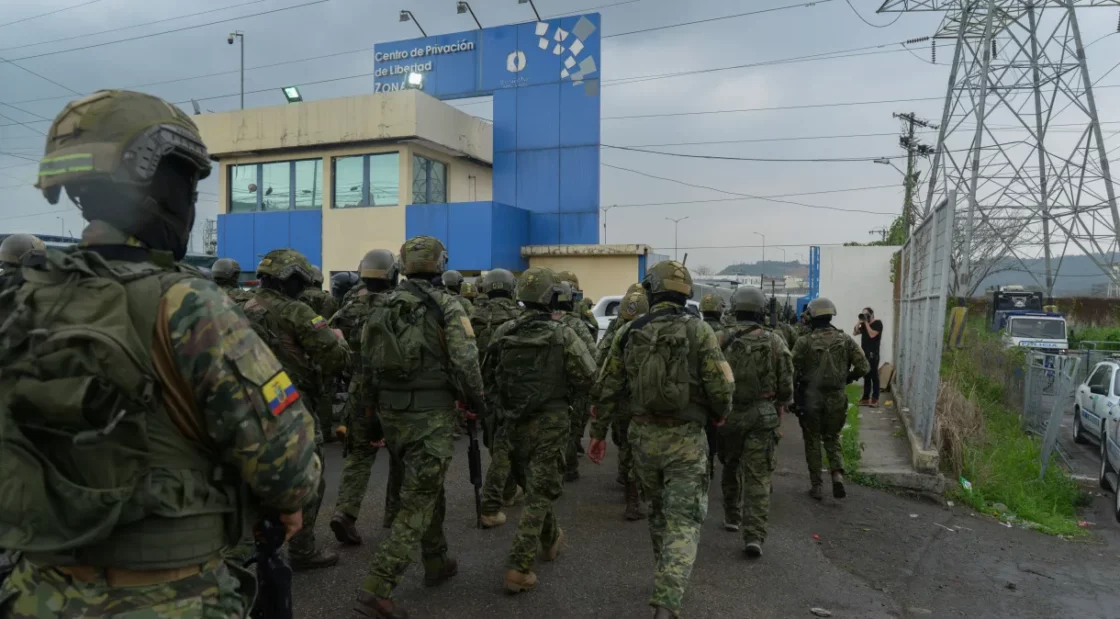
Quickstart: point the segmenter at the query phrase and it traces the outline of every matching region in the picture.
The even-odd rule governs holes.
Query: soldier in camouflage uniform
[[[619,449],[617,482],[625,486],[625,496],[626,506],[623,517],[630,521],[640,520],[645,517],[641,509],[641,495],[639,483],[634,467],[632,446],[629,437],[629,429],[631,418],[627,397],[623,397],[619,403],[611,424],[612,440]],[[621,301],[618,316],[612,324],[624,325],[647,313],[649,309],[648,298],[639,283],[637,291],[631,293]],[[601,362],[605,362],[614,339],[607,342],[605,337],[599,344],[600,351],[598,357]]]
[[[572,299],[573,307],[571,311],[581,319],[590,333],[593,341],[598,338],[598,324],[590,308],[583,305],[584,299],[584,294],[582,290],[577,276],[571,271],[561,271],[557,273],[557,278],[562,282],[567,282],[571,284],[572,292]]]
[[[819,297],[810,302],[807,309],[811,332],[799,338],[793,350],[793,362],[799,389],[803,391],[800,417],[811,484],[810,495],[817,500],[822,500],[821,459],[821,442],[830,464],[833,494],[835,498],[844,498],[846,494],[843,478],[844,469],[840,433],[846,422],[848,400],[845,391],[846,385],[866,375],[871,367],[861,349],[850,336],[832,326],[831,321],[836,312],[834,304],[827,298]]]
[[[174,264],[186,254],[198,180],[208,175],[211,163],[194,123],[176,107],[150,95],[124,91],[100,91],[66,105],[50,129],[37,187],[56,205],[62,189],[80,203],[88,224],[78,248],[49,252],[34,278],[0,304],[0,315],[35,293],[37,301],[65,295],[72,300],[47,319],[34,309],[25,320],[8,321],[0,335],[0,399],[32,385],[19,402],[4,402],[15,419],[36,419],[34,435],[13,422],[0,449],[5,473],[24,483],[19,506],[11,503],[15,493],[0,495],[4,525],[0,527],[0,547],[28,551],[0,587],[1,616],[16,619],[47,617],[247,617],[255,588],[252,574],[221,557],[252,519],[248,504],[231,497],[250,495],[259,509],[278,516],[290,535],[301,527],[301,509],[320,479],[312,419],[280,364],[219,287]],[[129,351],[140,359],[150,381],[131,381],[128,368],[117,373],[118,389],[140,388],[157,397],[118,412],[104,396],[136,396],[119,390],[95,393],[95,387],[69,397],[81,378],[109,379],[116,366],[75,372],[98,364],[77,363],[87,349],[74,345],[64,366],[38,355],[23,331],[30,321],[38,329],[87,328],[91,306],[135,308],[121,313],[128,340],[99,350]],[[28,472],[9,449],[19,441],[42,456],[66,485],[66,498],[53,507],[66,513],[65,523],[105,523],[99,529],[61,530],[49,515],[55,490],[38,487],[42,471]],[[120,455],[137,445],[137,415],[142,415],[149,440],[135,494],[99,493],[89,502],[80,490],[131,478],[135,461]],[[89,288],[77,298],[67,288],[76,281],[117,282],[119,291]],[[95,449],[61,448],[82,441],[78,428],[96,430]],[[31,380],[11,363],[28,361],[40,372]],[[73,533],[88,541],[58,547]],[[50,422],[35,410],[48,407]],[[121,507],[129,516],[104,512]],[[79,274],[92,267],[98,276]]]
[[[339,494],[330,526],[339,542],[356,545],[362,541],[355,525],[379,447],[384,444],[380,423],[373,409],[359,408],[357,401],[357,380],[351,380],[349,394],[339,433],[346,446],[345,460],[339,484]],[[331,319],[330,326],[341,330],[352,351],[361,351],[361,336],[365,322],[373,308],[382,306],[387,294],[397,285],[398,267],[395,257],[389,250],[377,249],[366,253],[358,267],[362,281],[360,292]],[[383,521],[383,527],[388,528],[400,507],[400,488],[402,472],[398,463],[390,457],[390,462]],[[352,360],[352,377],[360,376],[361,354],[354,354]]]
[[[321,377],[321,386],[317,389],[322,395],[315,400],[316,409],[315,413],[320,425],[320,434],[325,442],[331,442],[336,439],[332,429],[334,418],[334,407],[335,393],[338,387],[333,375],[324,373]],[[312,285],[304,288],[298,296],[298,300],[310,307],[314,312],[325,319],[330,319],[339,307],[337,300],[329,293],[321,289],[324,281],[322,271],[316,266],[312,266]]]
[[[484,441],[490,450],[491,460],[487,470],[482,491],[482,525],[485,529],[500,526],[506,523],[506,514],[500,510],[504,506],[511,506],[520,498],[522,491],[518,483],[524,484],[523,462],[513,467],[511,443],[508,424],[503,423],[500,412],[493,410],[491,415],[483,421]],[[488,299],[487,304],[477,308],[471,320],[480,354],[484,360],[493,334],[500,326],[521,316],[522,310],[512,298],[518,286],[515,276],[508,270],[499,268],[489,271],[482,279],[482,288]],[[486,392],[494,394],[493,376],[484,376]]]
[[[655,560],[654,592],[649,602],[655,609],[654,619],[668,619],[678,616],[696,555],[701,529],[706,516],[709,478],[707,471],[708,449],[703,427],[710,421],[721,427],[730,411],[734,381],[712,329],[683,309],[692,292],[692,278],[686,267],[675,261],[665,261],[650,267],[643,282],[652,304],[649,313],[621,327],[596,384],[597,417],[592,428],[592,441],[588,453],[593,462],[601,462],[606,450],[604,437],[623,397],[628,397],[633,416],[629,430],[637,476],[652,506],[649,522]]]
[[[473,304],[461,294],[464,281],[462,274],[458,271],[454,270],[448,270],[441,275],[440,280],[443,288],[459,302],[467,313],[468,318],[473,310]]]
[[[699,308],[702,316],[705,323],[709,325],[718,337],[720,333],[729,323],[725,316],[726,308],[726,304],[722,296],[712,293],[708,293],[703,296],[699,304]]]
[[[238,262],[229,258],[220,258],[213,265],[211,271],[213,281],[228,295],[235,304],[242,305],[252,297],[251,293],[242,289],[239,285],[239,280],[241,269]]]
[[[348,304],[364,289],[364,285],[358,275],[352,272],[348,271],[334,274],[331,279],[331,295],[335,298],[338,303],[339,308],[343,307]]]
[[[306,287],[299,295],[298,300],[309,306],[319,315],[327,319],[332,317],[339,307],[339,303],[332,294],[322,289],[324,278],[321,269],[316,266],[312,266],[313,279],[310,286]]]
[[[760,558],[765,538],[769,507],[773,453],[776,446],[776,431],[780,424],[780,410],[793,396],[792,357],[782,338],[762,324],[765,317],[765,296],[759,288],[739,286],[730,300],[736,322],[722,332],[720,345],[735,377],[735,389],[732,411],[721,431],[720,459],[723,464],[722,489],[724,508],[724,527],[729,531],[738,531],[742,525],[747,557]]]
[[[477,301],[480,296],[475,282],[464,281],[461,286],[461,296],[469,302],[470,302],[472,309],[477,305]]]
[[[590,402],[586,395],[574,394],[571,399],[572,412],[570,418],[570,436],[563,463],[564,469],[564,480],[568,482],[579,480],[578,461],[579,455],[582,451],[582,440],[590,415]],[[561,274],[570,272],[557,273],[559,292],[555,300],[556,318],[576,332],[589,350],[596,350],[595,340],[587,328],[580,312],[575,309],[574,288],[570,281],[561,279]]]
[[[351,355],[344,340],[327,326],[326,321],[312,309],[297,299],[304,288],[312,284],[312,266],[305,256],[292,249],[278,249],[267,253],[258,266],[256,273],[261,282],[260,288],[242,308],[254,329],[269,345],[301,393],[313,402],[326,396],[321,391],[321,375],[338,375],[345,371]],[[293,569],[311,569],[335,565],[338,555],[327,548],[316,549],[314,527],[325,490],[325,480],[321,480],[313,500],[304,510],[305,529],[290,541],[289,549]],[[323,438],[317,427],[316,436],[317,453],[322,457],[321,446]]]
[[[552,503],[561,496],[563,489],[560,467],[570,428],[568,397],[586,394],[594,379],[596,367],[589,348],[571,328],[552,318],[550,305],[558,290],[554,274],[548,269],[536,267],[523,272],[518,283],[518,298],[527,308],[521,316],[502,325],[494,331],[487,349],[483,373],[503,420],[503,428],[527,473],[526,504],[507,559],[505,579],[506,590],[515,593],[534,589],[538,580],[532,569],[539,548],[543,549],[542,560],[552,561],[557,558],[564,535],[553,514]]]
[[[455,402],[462,401],[467,410],[485,419],[486,405],[474,334],[468,315],[452,295],[434,287],[432,282],[446,270],[447,252],[440,240],[422,235],[405,241],[400,253],[401,268],[407,279],[387,296],[384,307],[373,309],[363,329],[360,402],[366,408],[378,409],[388,447],[404,468],[400,509],[387,538],[380,544],[370,571],[358,593],[356,611],[366,616],[394,619],[408,617],[394,605],[391,594],[412,561],[412,555],[419,545],[428,586],[438,585],[457,573],[457,562],[448,556],[443,527],[445,508],[444,479],[452,457],[455,429],[461,417]]]
[[[602,337],[597,341],[596,356],[597,362],[600,366],[605,359],[615,336],[619,328],[630,320],[619,320],[622,314],[623,306],[631,295],[635,293],[646,294],[640,282],[630,285],[620,301],[618,312],[618,316],[610,322]]]
[[[9,235],[0,243],[0,276],[8,275],[20,267],[22,259],[27,253],[32,251],[45,252],[46,247],[42,240],[31,234],[18,233]]]

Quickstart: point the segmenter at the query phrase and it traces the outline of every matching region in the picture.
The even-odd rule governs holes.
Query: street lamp
[[[63,217],[59,216],[55,216],[60,222],[60,235],[61,237],[65,237],[65,225]]]
[[[783,253],[783,263],[787,262],[787,257],[786,250],[783,248],[779,247],[778,249]]]
[[[762,254],[762,258],[763,268],[765,268],[765,256],[766,242],[764,234],[758,232],[754,232],[754,234],[758,235],[763,238]]]
[[[878,158],[873,160],[873,163],[885,165],[889,165],[895,169],[901,174],[906,175],[906,173],[896,166],[890,159],[886,158]]]
[[[422,89],[423,85],[423,74],[416,72],[412,72],[407,75],[406,86],[409,89]]]
[[[402,22],[406,22],[411,20],[417,27],[421,32],[424,37],[428,37],[426,33],[413,14],[408,10],[400,10],[399,21]]]
[[[241,31],[230,32],[227,38],[227,43],[233,46],[235,38],[239,40],[240,44],[240,109],[244,110],[244,54],[245,50],[244,45],[244,33]]]
[[[290,87],[284,87],[282,91],[288,103],[295,103],[304,101],[297,87],[292,86]]]
[[[688,216],[684,217],[678,218],[670,218],[666,217],[665,219],[674,223],[674,260],[678,260],[679,256],[678,243],[678,237],[679,223],[684,220],[688,219]]]
[[[463,14],[469,12],[479,29],[483,29],[477,17],[470,6],[467,2],[463,0],[459,0],[457,4],[457,14]]]
[[[518,4],[528,4],[531,6],[534,13],[536,17],[537,21],[541,21],[541,18],[532,0],[518,0]]]
[[[618,205],[608,205],[608,206],[599,207],[603,214],[603,244],[605,245],[607,242],[607,228],[606,215],[609,210],[616,207]]]

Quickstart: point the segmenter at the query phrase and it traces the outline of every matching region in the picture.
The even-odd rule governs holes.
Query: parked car
[[[599,332],[596,339],[600,339],[607,329],[612,321],[617,317],[623,295],[608,295],[600,298],[592,308],[592,313],[598,324]],[[699,305],[696,301],[688,300],[687,304],[698,311]]]
[[[1079,385],[1075,393],[1074,418],[1072,431],[1075,442],[1084,444],[1092,440],[1100,441],[1103,434],[1108,413],[1120,405],[1120,372],[1120,360],[1109,360],[1097,364],[1085,382]]]

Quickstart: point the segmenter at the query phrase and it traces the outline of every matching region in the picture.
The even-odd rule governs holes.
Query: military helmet
[[[408,276],[416,274],[442,274],[446,269],[448,255],[444,244],[436,238],[428,236],[416,236],[406,241],[402,246],[400,252],[400,259],[403,273]]]
[[[574,302],[574,287],[572,282],[562,280],[557,282],[558,290],[558,295],[555,301],[559,304],[570,304]]]
[[[397,260],[389,250],[383,249],[373,249],[364,255],[359,264],[359,278],[366,279],[386,280],[396,284],[399,272]]]
[[[269,251],[260,262],[256,272],[258,276],[267,275],[274,277],[280,280],[286,280],[293,276],[298,277],[308,284],[312,284],[314,280],[314,267],[304,255],[293,249],[286,248]]]
[[[478,297],[477,289],[473,281],[464,281],[461,285],[460,295],[467,299],[472,300]]]
[[[487,295],[495,291],[505,291],[512,295],[516,292],[517,286],[517,279],[509,270],[498,268],[487,272],[481,279],[480,292]]]
[[[731,300],[731,308],[733,312],[758,313],[764,313],[767,303],[765,295],[761,289],[749,286],[739,286],[732,295]]]
[[[458,292],[461,288],[464,279],[461,272],[454,270],[443,271],[441,279],[445,288],[454,292]]]
[[[318,266],[312,265],[312,284],[316,285],[321,287],[324,281],[324,277],[322,271]]]
[[[648,298],[643,292],[639,291],[629,293],[620,303],[618,316],[623,319],[630,320],[649,312],[649,308]]]
[[[578,277],[574,272],[567,270],[557,272],[557,280],[564,282],[569,282],[572,286],[573,290],[581,290]]]
[[[0,262],[11,265],[20,265],[24,255],[32,251],[45,251],[46,247],[43,241],[34,235],[22,233],[8,235],[0,244]]]
[[[219,283],[228,283],[233,284],[237,282],[240,276],[241,268],[238,262],[230,258],[220,258],[214,262],[211,268],[212,278]]]
[[[331,294],[341,301],[345,294],[355,286],[359,280],[358,274],[348,271],[344,271],[332,275],[331,282]]]
[[[691,298],[692,290],[692,278],[690,273],[684,265],[675,261],[661,261],[649,268],[643,281],[643,286],[651,295],[667,292],[677,292]]]
[[[832,301],[824,297],[819,297],[809,302],[807,309],[809,316],[814,319],[825,316],[834,316],[838,314],[835,306]]]
[[[547,306],[551,304],[553,297],[560,292],[556,275],[552,270],[542,267],[532,267],[522,273],[517,283],[517,300],[527,303],[534,303]]]
[[[211,167],[209,155],[195,123],[177,107],[155,96],[126,90],[102,90],[70,102],[55,118],[47,135],[45,153],[41,161],[36,185],[51,204],[57,204],[62,186],[93,181],[104,181],[144,187],[150,184],[159,165],[165,157],[175,157],[192,168],[200,179],[209,175]]]
[[[630,285],[626,292],[623,296],[628,297],[632,294],[636,292],[645,293],[645,290],[642,284],[639,282]]]
[[[726,305],[722,296],[712,293],[707,293],[702,298],[699,304],[700,311],[703,313],[714,313],[721,314],[724,312]]]

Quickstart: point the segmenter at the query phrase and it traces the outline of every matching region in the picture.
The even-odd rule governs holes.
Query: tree
[[[707,277],[712,275],[714,271],[710,266],[704,265],[699,265],[693,268],[693,273],[696,275],[702,277]]]

